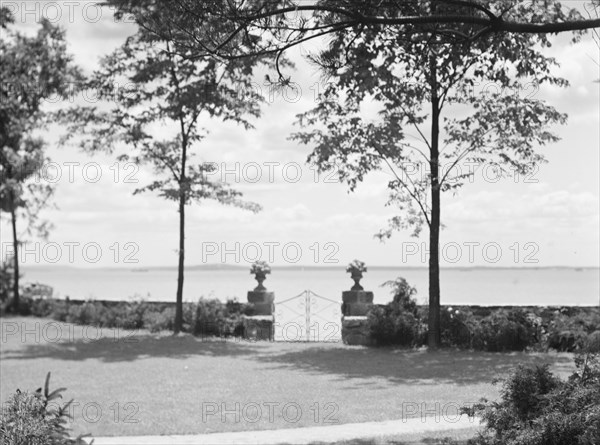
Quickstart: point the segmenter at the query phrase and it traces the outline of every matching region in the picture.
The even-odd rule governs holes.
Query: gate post
[[[374,294],[370,291],[365,291],[359,282],[362,277],[362,273],[367,271],[365,264],[356,260],[347,267],[346,271],[352,274],[351,276],[355,283],[351,290],[342,292],[342,340],[344,344],[353,345],[373,345],[374,343],[369,331],[367,314],[373,305]]]
[[[274,292],[269,292],[262,284],[271,270],[269,266],[266,262],[261,261],[253,264],[251,270],[258,282],[258,286],[253,290],[247,293],[248,302],[251,309],[250,315],[243,316],[244,338],[255,340],[265,340],[272,341],[274,336]]]

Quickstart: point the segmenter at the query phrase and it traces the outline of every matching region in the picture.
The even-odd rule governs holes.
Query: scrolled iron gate
[[[336,342],[341,340],[341,301],[323,297],[308,289],[297,295],[279,302],[275,301],[274,340],[279,341],[330,342]]]

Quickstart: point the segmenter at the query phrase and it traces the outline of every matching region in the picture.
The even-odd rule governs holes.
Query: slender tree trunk
[[[437,348],[441,345],[440,311],[439,248],[440,222],[440,215],[441,211],[440,204],[439,167],[439,119],[440,113],[437,86],[437,75],[436,58],[434,54],[430,55],[431,88],[432,94],[431,98],[432,112],[430,165],[431,175],[431,211],[429,248],[430,252],[429,261],[429,306],[428,329],[428,345],[432,350]]]
[[[183,296],[184,274],[185,244],[185,207],[187,199],[188,190],[188,186],[186,178],[187,152],[188,141],[183,118],[180,114],[180,127],[182,140],[181,169],[179,180],[179,250],[178,277],[176,301],[176,307],[174,329],[174,334],[181,332],[183,325]],[[174,78],[176,79],[175,73]]]
[[[178,274],[175,317],[174,330],[174,334],[181,332],[183,324],[183,295],[184,273],[185,243],[185,195],[182,193],[179,200],[179,251]]]
[[[11,218],[12,222],[13,250],[14,249],[14,270],[13,285],[13,300],[12,304],[15,311],[18,311],[19,305],[20,296],[19,289],[19,256],[17,232],[16,223],[17,225],[16,216],[16,210],[15,206],[14,191],[9,192]]]
[[[174,334],[181,332],[183,327],[183,295],[185,251],[185,207],[187,200],[188,192],[188,186],[186,176],[187,152],[188,144],[188,140],[183,111],[180,107],[179,112],[179,118],[181,141],[181,153],[180,164],[181,168],[179,178],[175,177],[179,186],[179,244],[178,267],[178,273],[175,316],[174,325]],[[181,99],[179,85],[179,81],[175,67],[175,62],[171,57],[171,76],[176,88],[179,99]],[[168,43],[166,48],[170,51]]]

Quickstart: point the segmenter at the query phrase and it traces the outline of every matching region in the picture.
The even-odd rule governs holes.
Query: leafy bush
[[[49,317],[53,319],[58,321],[65,322],[69,313],[69,306],[67,302],[63,301],[55,300],[52,305],[51,311]]]
[[[32,299],[28,297],[20,296],[18,307],[15,306],[14,298],[10,298],[7,302],[4,303],[4,308],[3,312],[5,312],[23,316],[27,316],[32,315],[31,309],[32,303]]]
[[[57,300],[37,298],[32,300],[31,305],[31,315],[38,317],[46,317],[50,316],[55,309],[55,305],[59,302]],[[65,311],[65,319],[68,312],[69,311]]]
[[[0,302],[8,302],[12,298],[13,288],[14,269],[13,262],[13,258],[8,258],[10,259],[5,260],[0,263]]]
[[[50,403],[54,400],[62,397],[61,394],[66,388],[61,388],[51,392],[49,390],[50,372],[46,378],[43,393],[41,387],[34,393],[18,391],[9,398],[0,415],[0,443],[10,445],[82,445],[86,444],[81,435],[75,439],[70,438],[65,424],[68,417],[68,410],[71,404],[72,400],[61,406],[55,406],[56,402]]]
[[[560,331],[553,331],[548,335],[547,346],[558,351],[567,352],[572,352],[582,347],[585,343],[587,335],[584,331],[578,330],[564,330]]]
[[[475,327],[473,339],[473,345],[474,349],[484,350],[492,352],[505,351],[521,351],[537,342],[537,329],[525,312],[519,309],[513,309],[511,310],[504,310],[495,312],[488,316],[483,318]]]
[[[65,322],[84,325],[101,325],[100,321],[103,320],[103,316],[106,311],[105,306],[98,302],[86,302],[81,305],[70,305]]]
[[[128,329],[135,330],[143,328],[143,320],[144,314],[148,308],[148,304],[142,301],[140,302],[122,302],[112,308],[111,314],[111,319],[106,322],[111,325],[108,327],[118,327],[124,329]]]
[[[389,305],[384,307],[378,306],[374,306],[370,311],[368,315],[368,325],[373,339],[377,345],[396,345],[412,347],[421,346],[424,342],[423,329],[419,320],[413,314],[405,312],[395,312]]]
[[[243,305],[234,300],[230,300],[224,304],[220,301],[216,299],[212,299],[206,300],[201,298],[196,305],[196,313],[193,331],[194,335],[207,336],[229,336],[240,335],[243,331],[242,314],[248,311],[247,305]]]
[[[172,330],[174,325],[175,309],[170,307],[166,307],[163,311],[154,311],[148,310],[144,313],[143,320],[144,327],[151,332],[157,332],[167,330]]]
[[[549,323],[547,329],[547,346],[557,350],[571,352],[582,349],[585,345],[588,335],[597,330],[600,325],[600,314],[594,312],[570,314],[565,311],[556,311],[555,315]]]
[[[475,318],[471,312],[463,309],[455,309],[449,306],[446,310],[442,310],[440,316],[441,340],[443,345],[447,346],[473,349],[473,337],[475,334],[477,322]]]
[[[592,353],[596,353],[600,354],[600,330],[597,330],[588,335],[588,336],[586,340],[585,349],[590,352]]]
[[[152,303],[144,301],[109,303],[90,301],[82,303],[65,300],[33,298],[21,298],[21,315],[32,315],[40,317],[48,317],[58,321],[84,325],[91,325],[99,327],[118,328],[135,330],[146,328],[153,332],[173,329],[175,313],[175,308],[167,303]],[[250,305],[241,303],[236,300],[228,300],[225,304],[216,299],[210,300],[200,299],[197,304],[189,303],[183,303],[183,331],[201,335],[233,336],[241,336],[243,332],[242,315],[248,315],[251,309]]]
[[[531,367],[519,366],[503,381],[500,402],[486,402],[475,407],[475,412],[480,412],[486,425],[485,431],[475,439],[468,441],[473,445],[577,445],[592,445],[600,443],[600,355],[587,351],[576,356],[575,361],[577,371],[566,381],[562,381],[550,372],[547,365]]]
[[[368,318],[368,326],[373,340],[379,345],[397,345],[414,347],[422,345],[425,341],[425,330],[418,315],[418,311],[415,299],[413,297],[417,290],[410,286],[404,278],[399,277],[398,279],[383,284],[392,287],[393,301],[384,306],[375,306],[369,311]]]

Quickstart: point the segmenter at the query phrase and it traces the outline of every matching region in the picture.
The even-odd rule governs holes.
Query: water
[[[568,268],[514,269],[491,268],[441,269],[441,304],[488,305],[598,305],[600,292],[600,270],[595,268],[572,269]],[[140,298],[152,301],[175,301],[177,272],[173,269],[151,269],[147,271],[134,271],[126,269],[90,269],[39,267],[25,268],[24,281],[48,284],[54,288],[54,296],[59,298],[121,300]],[[299,294],[306,289],[328,298],[341,300],[341,292],[350,288],[353,283],[343,268],[275,268],[264,283],[268,289],[275,292],[276,300],[281,301]],[[217,270],[193,269],[186,271],[184,286],[184,301],[194,301],[203,296],[224,300],[235,297],[246,302],[246,292],[257,284],[246,268],[235,269]],[[402,276],[413,286],[417,288],[417,300],[421,303],[427,302],[428,274],[426,269],[377,268],[371,267],[361,282],[365,289],[375,291],[375,303],[387,303],[390,299],[389,289],[379,287],[383,282]]]

